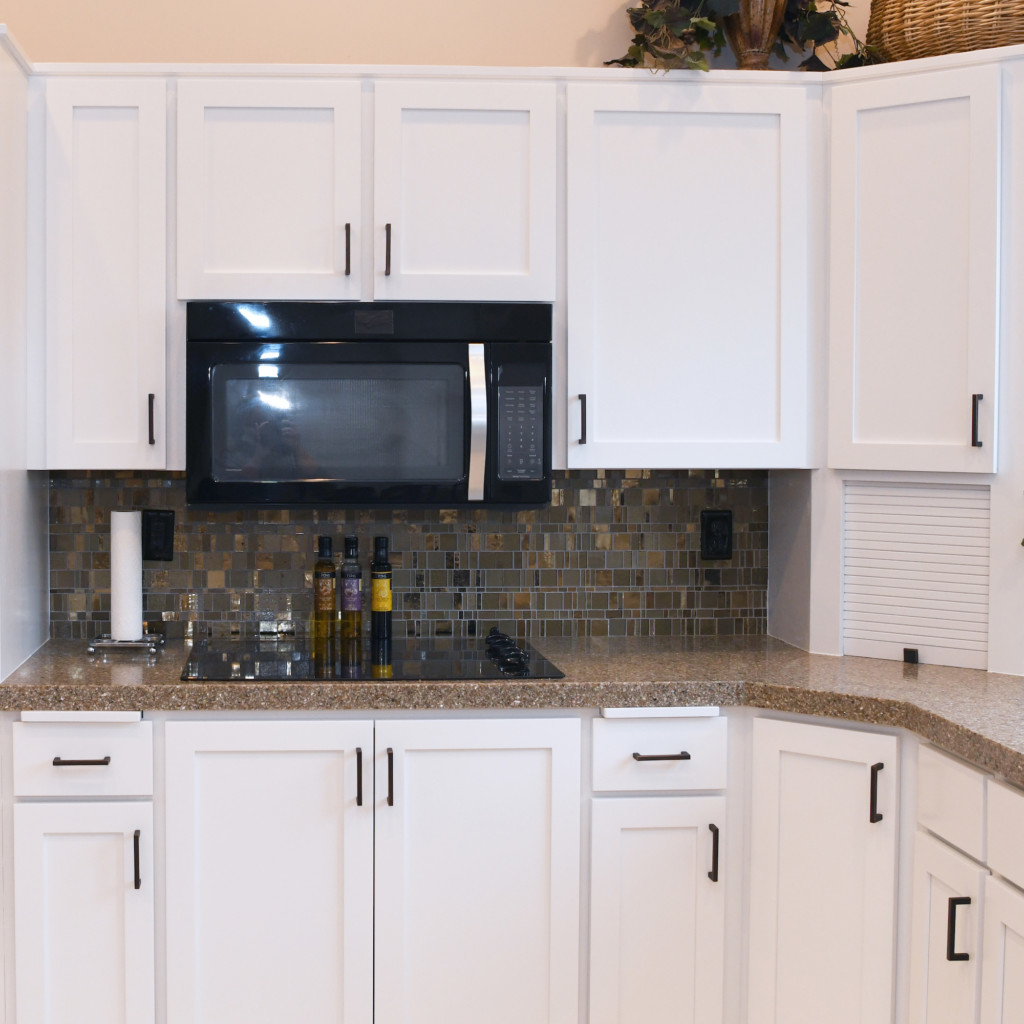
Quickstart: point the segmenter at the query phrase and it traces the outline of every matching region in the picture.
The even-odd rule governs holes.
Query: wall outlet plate
[[[173,559],[174,510],[142,510],[142,560],[157,560],[168,561]]]
[[[730,509],[702,510],[700,517],[701,531],[701,558],[705,560],[727,560],[732,558],[733,532],[733,514]]]

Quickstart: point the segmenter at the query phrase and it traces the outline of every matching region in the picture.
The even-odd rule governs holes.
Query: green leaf
[[[696,17],[691,19],[690,23],[690,27],[703,29],[708,32],[714,32],[715,28],[717,27],[714,21],[705,17]]]

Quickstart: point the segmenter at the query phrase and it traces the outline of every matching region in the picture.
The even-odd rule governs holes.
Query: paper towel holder
[[[97,650],[106,651],[115,649],[126,650],[146,649],[150,655],[156,655],[165,642],[165,634],[145,632],[142,637],[136,640],[114,640],[110,634],[103,634],[89,641],[86,650],[88,654],[94,654]]]

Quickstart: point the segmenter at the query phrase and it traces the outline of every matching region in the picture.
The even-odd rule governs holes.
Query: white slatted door
[[[990,491],[986,486],[905,484],[847,481],[844,489],[843,622],[843,654],[902,660],[904,648],[917,648],[922,662],[987,669],[988,630]]]

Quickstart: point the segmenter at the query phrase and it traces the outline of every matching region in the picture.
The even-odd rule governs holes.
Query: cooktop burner
[[[303,681],[310,680],[369,681],[493,680],[507,678],[565,678],[563,673],[525,641],[517,642],[493,629],[487,638],[395,638],[389,641],[337,640],[316,647],[309,639],[212,639],[197,641],[181,674],[182,681]]]

